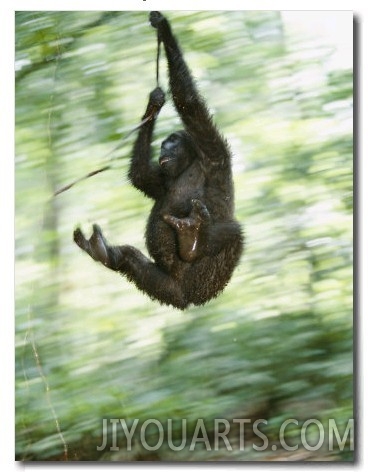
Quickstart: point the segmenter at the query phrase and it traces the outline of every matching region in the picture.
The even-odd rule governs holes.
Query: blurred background
[[[304,420],[316,417],[325,427],[333,418],[342,433],[353,414],[353,128],[352,14],[345,12],[180,12],[167,12],[190,67],[219,127],[232,145],[237,217],[245,231],[246,247],[241,261],[224,293],[206,305],[181,312],[154,302],[121,277],[96,264],[72,242],[72,231],[79,223],[88,235],[93,222],[98,222],[113,244],[132,244],[145,252],[144,227],[152,203],[125,180],[134,134],[111,156],[116,157],[113,169],[86,180],[53,199],[54,191],[107,163],[119,140],[140,121],[150,92],[156,85],[156,37],[145,12],[16,12],[16,458],[22,460],[174,460],[188,461],[353,460],[349,444],[315,450],[252,450],[252,430],[243,438],[250,447],[207,451],[203,444],[177,452],[164,445],[153,453],[137,445],[130,451],[100,451],[103,418],[158,419],[164,426],[173,418],[175,439],[181,440],[181,419],[186,419],[190,429],[202,417],[212,437],[215,418],[265,418],[268,423],[262,430],[273,444],[278,444],[278,430],[286,419],[295,418],[300,423],[287,428],[287,444],[296,444]],[[169,99],[156,125],[155,150],[170,131],[181,126]],[[161,58],[160,83],[167,90],[166,65]],[[318,443],[318,428],[309,427],[309,444]],[[239,430],[230,431],[230,444],[239,444]],[[150,442],[156,444],[157,427],[151,429]]]

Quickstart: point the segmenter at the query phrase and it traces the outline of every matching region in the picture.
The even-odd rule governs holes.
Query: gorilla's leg
[[[129,245],[119,246],[110,246],[104,237],[98,225],[93,225],[93,235],[87,240],[79,227],[74,232],[74,240],[79,247],[90,255],[95,261],[99,261],[105,266],[124,275],[131,281],[141,290],[148,294],[151,298],[156,299],[161,302],[182,309],[186,308],[189,303],[187,300],[182,288],[182,280],[176,280],[157,266],[145,256],[137,249]]]

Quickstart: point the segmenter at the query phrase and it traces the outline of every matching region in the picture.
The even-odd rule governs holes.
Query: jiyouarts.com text
[[[121,449],[130,451],[137,445],[149,451],[156,451],[165,446],[174,451],[180,451],[186,448],[191,452],[197,447],[204,447],[207,451],[224,449],[228,451],[252,449],[256,451],[262,451],[282,449],[286,451],[295,451],[299,448],[303,448],[309,451],[316,451],[326,446],[331,452],[334,448],[354,450],[354,420],[350,419],[344,424],[337,424],[334,418],[323,423],[317,419],[313,418],[300,421],[294,418],[285,419],[277,428],[277,434],[266,435],[269,423],[267,419],[259,419],[255,420],[240,418],[230,420],[222,419],[215,419],[212,424],[201,419],[191,422],[185,419],[169,419],[162,421],[155,419],[147,419],[142,422],[138,419],[130,420],[120,418],[102,419],[102,443],[97,447],[97,451],[117,451]]]

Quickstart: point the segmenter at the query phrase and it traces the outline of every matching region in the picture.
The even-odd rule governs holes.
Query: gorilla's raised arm
[[[172,32],[169,22],[160,12],[154,11],[150,13],[150,21],[152,26],[157,29],[158,36],[164,45],[167,58],[169,73],[169,82],[174,104],[181,118],[186,130],[197,144],[203,159],[223,163],[225,159],[228,161],[230,157],[227,143],[216,128],[204,100],[197,89],[195,82],[189,69],[183,57],[182,52],[176,39]]]

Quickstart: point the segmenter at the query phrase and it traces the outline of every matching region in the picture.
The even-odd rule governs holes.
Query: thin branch
[[[68,190],[78,183],[100,173],[112,168],[112,162],[118,159],[113,158],[112,157],[109,161],[110,163],[102,167],[92,171],[83,176],[79,178],[67,185],[57,190],[53,195],[54,197]],[[134,132],[138,130],[142,126],[153,118],[153,113],[141,121],[137,126],[130,130],[127,134],[123,136],[120,143],[107,154],[107,156],[111,155],[112,153],[121,148],[126,144],[125,142],[128,137]]]

